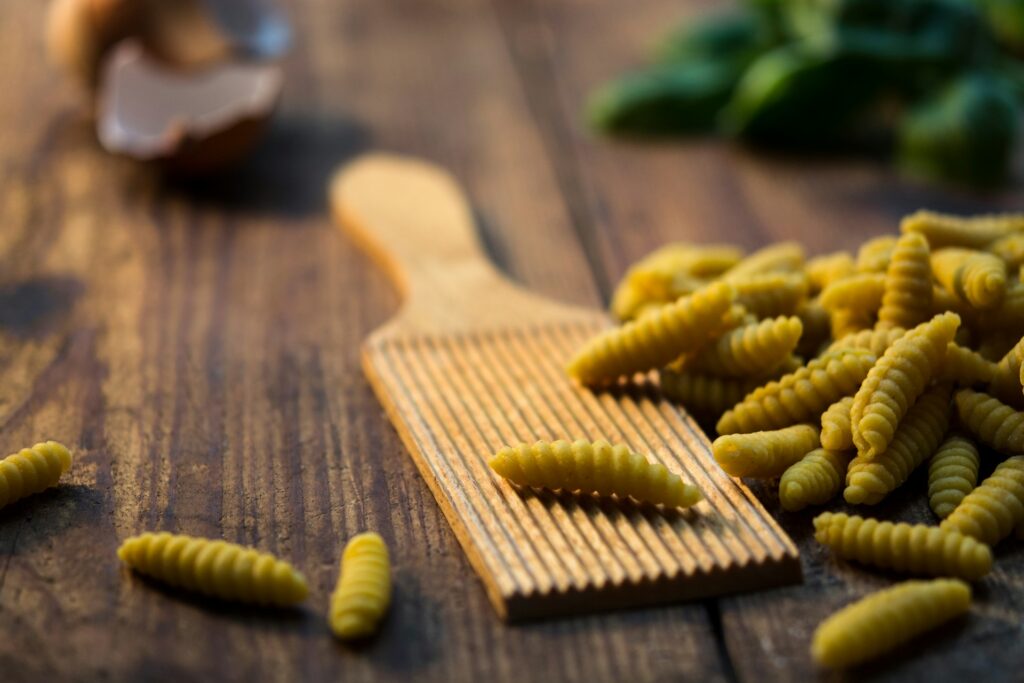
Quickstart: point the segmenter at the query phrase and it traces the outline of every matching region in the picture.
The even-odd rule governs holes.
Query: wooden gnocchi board
[[[537,296],[507,281],[487,260],[476,238],[471,211],[455,180],[444,171],[421,161],[380,154],[365,156],[339,171],[330,184],[330,201],[337,224],[364,247],[393,278],[405,297],[400,313],[366,340],[362,354],[365,373],[446,517],[500,616],[511,620],[685,600],[797,582],[802,578],[797,548],[744,485],[726,475],[712,460],[707,439],[685,411],[661,399],[652,385],[629,391],[595,393],[575,385],[562,371],[568,359],[587,337],[611,324],[602,312],[563,305]],[[606,439],[650,455],[701,488],[707,499],[683,513],[620,501],[518,489],[491,472],[485,460],[502,445],[560,438]]]

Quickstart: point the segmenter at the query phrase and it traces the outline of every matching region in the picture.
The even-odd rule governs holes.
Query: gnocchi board
[[[798,582],[801,578],[798,550],[742,482],[730,478],[713,461],[706,436],[681,408],[661,399],[652,383],[635,390],[594,392],[575,385],[562,370],[573,352],[590,336],[611,324],[603,312],[564,305],[533,294],[505,279],[487,259],[477,239],[471,209],[455,180],[446,171],[419,160],[372,153],[337,171],[328,188],[334,221],[387,271],[400,289],[405,303],[395,317],[365,340],[361,354],[365,373],[450,524],[500,617],[513,620],[686,600]],[[608,439],[653,457],[700,487],[706,499],[688,511],[668,511],[624,501],[522,489],[509,485],[487,467],[488,456],[506,444],[559,439]]]

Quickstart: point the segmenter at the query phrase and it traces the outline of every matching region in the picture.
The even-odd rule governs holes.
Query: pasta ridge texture
[[[897,327],[888,328],[868,329],[858,331],[852,334],[838,338],[829,346],[829,350],[834,350],[840,348],[862,348],[867,349],[880,358],[888,348],[906,333],[905,329]]]
[[[909,408],[941,368],[948,344],[952,341],[960,320],[954,312],[940,315],[910,331],[894,343],[876,363],[855,395],[851,410],[853,437],[860,456],[870,459],[886,451],[901,420]]]
[[[806,454],[802,459],[791,466],[783,473],[779,486],[779,496],[782,507],[788,511],[798,511],[810,505],[821,505],[827,503],[841,491],[847,467],[851,458],[851,453],[818,448]]]
[[[883,235],[871,239],[863,243],[858,249],[855,266],[858,272],[873,272],[882,273],[886,271],[898,238],[892,235]]]
[[[997,466],[994,472],[976,488],[969,493],[941,524],[941,528],[959,531],[991,546],[1008,536],[1024,522],[1024,456],[1013,456]]]
[[[728,332],[717,341],[698,354],[689,365],[711,374],[739,378],[761,375],[784,362],[797,345],[803,330],[803,325],[797,317],[780,317],[738,327]]]
[[[885,291],[886,275],[882,273],[861,273],[833,282],[822,290],[820,297],[820,302],[823,307],[829,310],[847,309],[874,314],[880,308]]]
[[[712,452],[715,459],[725,472],[735,477],[771,478],[781,475],[792,465],[819,446],[819,429],[810,425],[795,425],[779,430],[719,436],[712,444]]]
[[[40,442],[0,460],[0,508],[33,494],[38,493],[57,484],[61,476],[71,465],[72,457],[67,448],[55,441]]]
[[[886,273],[885,282],[885,289],[878,315],[879,325],[883,327],[901,327],[909,329],[925,321],[931,316],[932,306],[932,277],[928,242],[922,236],[911,233],[901,236],[898,240]]]
[[[586,343],[571,361],[568,367],[569,374],[586,384],[597,383],[664,366],[683,354],[694,351],[723,329],[723,321],[733,302],[735,291],[730,284],[716,283],[626,324],[622,327],[605,331]]]
[[[933,250],[945,247],[960,247],[972,249],[982,249],[996,241],[1015,233],[1024,232],[1024,214],[1004,214],[963,217],[922,210],[905,217],[901,223],[901,233],[918,233],[925,237]]]
[[[796,371],[756,389],[745,397],[743,401],[724,414],[715,426],[719,434],[771,430],[817,419],[828,406],[843,397],[854,393],[876,361],[876,356],[864,349],[840,349],[823,354]]]
[[[808,260],[805,265],[805,271],[813,288],[820,291],[832,283],[850,276],[854,274],[856,270],[854,259],[849,252],[841,251],[815,257]]]
[[[805,251],[798,242],[779,242],[762,248],[750,254],[723,274],[725,280],[737,280],[753,275],[775,272],[787,272],[798,271],[804,267]]]
[[[1006,264],[996,256],[983,252],[959,248],[946,248],[935,251],[931,257],[932,271],[938,281],[950,292],[979,309],[993,308],[999,304],[1006,292],[1007,284]]]
[[[352,639],[364,637],[372,634],[388,609],[391,597],[390,561],[387,548],[382,538],[374,532],[365,532],[351,538],[343,551],[339,576],[336,587],[330,598],[328,620],[332,632],[339,638]]]
[[[811,650],[813,658],[820,664],[834,668],[847,667],[873,658],[897,647],[917,636],[967,611],[970,605],[971,593],[969,584],[957,579],[934,579],[927,581],[913,580],[879,591],[841,609],[819,625],[813,636]]]
[[[930,461],[928,485],[929,504],[934,513],[940,518],[946,518],[962,501],[964,497],[972,491],[977,482],[980,460],[978,451],[972,441],[954,433],[944,441]]]
[[[729,281],[736,289],[736,301],[750,312],[759,318],[767,318],[794,314],[808,295],[809,288],[808,277],[802,273],[786,273],[774,272],[729,279]]]
[[[996,367],[994,375],[991,381],[990,392],[993,396],[1010,405],[1019,408],[1024,407],[1024,397],[1020,380],[1021,367],[1024,360],[1024,338],[1021,338],[1000,360]]]
[[[1024,413],[1018,412],[990,395],[968,389],[964,389],[957,392],[955,399],[959,418],[963,427],[983,443],[1004,454],[1013,454],[1024,453]]]
[[[970,581],[979,580],[991,571],[993,560],[990,547],[954,530],[920,524],[896,523],[840,513],[825,512],[814,518],[815,538],[839,557],[880,568],[921,575],[955,577]]]
[[[717,419],[727,410],[742,400],[744,396],[758,386],[758,381],[718,377],[709,375],[664,369],[659,372],[661,392],[667,397],[680,402],[692,413]]]
[[[847,396],[828,407],[821,417],[821,443],[824,448],[834,451],[844,451],[854,449],[850,413],[854,397]]]
[[[222,540],[212,540],[165,532],[147,533],[125,540],[117,552],[119,558],[135,571],[174,586],[221,599],[266,605],[287,606],[303,601],[309,592],[306,580],[292,565],[269,554]]]
[[[605,441],[590,442],[579,440],[572,443],[561,440],[552,442],[539,441],[532,445],[526,444],[503,448],[490,459],[489,466],[501,476],[520,486],[561,490],[569,492],[596,493],[603,496],[630,496],[638,501],[674,507],[689,507],[702,500],[703,496],[697,487],[683,481],[680,476],[671,472],[662,464],[649,462],[644,456],[633,452],[623,445],[612,445]]]
[[[912,471],[932,455],[939,445],[948,427],[950,388],[940,384],[922,395],[914,404],[900,423],[886,452],[877,458],[870,459],[858,456],[850,464],[847,475],[847,486],[844,492],[844,499],[851,504],[876,504],[905,481]]]
[[[997,370],[997,365],[986,359],[979,354],[954,342],[950,342],[947,347],[940,376],[943,380],[954,381],[961,385],[987,384],[993,380]]]

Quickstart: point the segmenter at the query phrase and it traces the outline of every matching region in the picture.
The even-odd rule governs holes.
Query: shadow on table
[[[21,339],[39,338],[50,332],[53,326],[66,320],[66,316],[84,290],[82,282],[76,278],[60,276],[41,276],[10,283],[0,287],[0,330]]]
[[[20,554],[39,544],[58,538],[69,529],[89,524],[95,520],[95,512],[101,510],[103,502],[102,492],[93,487],[80,484],[62,484],[18,501],[0,510],[0,537],[11,536],[14,540],[10,543],[0,540],[0,557]]]

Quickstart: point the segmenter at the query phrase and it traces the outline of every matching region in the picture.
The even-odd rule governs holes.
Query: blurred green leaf
[[[998,41],[1008,49],[1017,54],[1024,54],[1024,0],[976,0],[987,20],[989,26]]]
[[[656,59],[661,62],[693,61],[697,60],[730,61],[747,63],[772,44],[773,38],[767,26],[754,13],[738,13],[714,15],[689,21],[672,31],[656,48]]]

